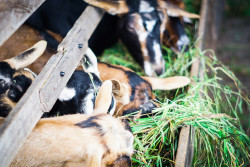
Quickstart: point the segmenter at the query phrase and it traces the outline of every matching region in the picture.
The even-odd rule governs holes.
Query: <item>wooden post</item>
[[[194,127],[188,126],[181,128],[181,130],[178,145],[177,153],[176,158],[176,162],[175,166],[178,167],[190,167],[192,164],[194,149],[193,147],[195,131]],[[205,47],[205,43],[208,37],[207,36],[207,29],[209,13],[209,8],[211,1],[212,0],[203,0],[202,2],[201,11],[200,15],[201,15],[198,32],[198,41],[196,47],[197,48],[203,51]],[[200,58],[197,58],[195,62],[192,64],[190,77],[192,78],[197,76],[199,80],[202,80],[204,77],[203,64],[204,66],[204,60]],[[190,84],[194,84],[193,82]]]
[[[85,52],[88,46],[87,42],[96,27],[101,19],[104,13],[102,10],[89,6],[88,6],[59,46],[59,50],[48,62],[42,71],[15,107],[8,116],[0,128],[0,166],[5,167],[9,165],[16,155],[27,137],[30,133],[44,112],[48,112],[54,104],[57,98],[71,76]],[[66,74],[63,76],[59,76],[62,70]],[[81,48],[78,44],[82,44]]]
[[[206,31],[204,35],[204,38],[201,50],[210,49],[216,50],[216,44],[218,40],[219,36],[220,29],[223,17],[225,0],[209,0],[209,1],[206,7],[206,11],[208,14],[206,19],[206,23],[204,24],[206,27]]]

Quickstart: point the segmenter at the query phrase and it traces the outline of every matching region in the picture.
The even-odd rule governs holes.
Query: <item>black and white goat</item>
[[[131,166],[131,158],[133,151],[133,135],[129,124],[124,120],[112,117],[112,116],[106,113],[112,100],[112,82],[107,81],[103,83],[97,96],[96,105],[93,115],[79,114],[69,115],[50,118],[41,118],[27,139],[10,165],[11,167],[42,166],[72,166],[99,167],[106,167],[110,166],[119,167],[127,167]],[[0,117],[0,124],[5,120]]]
[[[99,76],[99,71],[97,65],[97,60],[95,56],[92,51],[88,49],[84,57],[84,62],[81,62],[83,66],[84,70],[75,70],[65,87],[60,94],[54,106],[50,112],[44,114],[43,116],[46,117],[56,116],[59,115],[74,114],[78,113],[91,115],[95,106],[96,95],[102,84],[102,82]],[[113,116],[116,106],[116,101],[112,96],[112,102],[108,111]]]
[[[31,84],[34,79],[36,75],[34,73],[27,69],[22,69],[25,67],[29,65],[34,62],[37,58],[41,56],[46,48],[46,44],[48,44],[44,41],[37,42],[34,46],[20,54],[15,57],[8,59],[6,59],[0,62],[0,116],[5,117],[8,115],[8,114],[20,99],[22,96],[26,91]]]

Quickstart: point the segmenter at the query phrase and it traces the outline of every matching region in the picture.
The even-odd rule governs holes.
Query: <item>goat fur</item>
[[[69,115],[51,118],[44,118],[39,121],[25,142],[10,166],[17,166],[21,167],[30,166],[75,166],[98,167],[111,165],[118,166],[131,166],[131,156],[133,152],[133,136],[127,124],[118,119],[106,114],[95,114],[91,116],[80,114],[73,115]],[[125,161],[122,157],[127,158]],[[115,165],[120,163],[123,165]]]
[[[187,51],[189,46],[189,39],[185,31],[184,26],[183,18],[199,18],[199,15],[191,13],[188,12],[184,10],[185,6],[183,1],[181,0],[158,0],[158,3],[160,6],[164,11],[165,17],[168,18],[167,21],[165,31],[164,33],[163,44],[167,46],[172,49],[175,53],[178,53],[182,51]]]
[[[178,77],[163,78],[145,77],[141,77],[131,70],[127,68],[122,66],[112,65],[104,63],[98,63],[98,68],[100,72],[100,77],[103,81],[107,80],[111,80],[113,83],[113,93],[117,103],[115,115],[125,115],[133,113],[136,111],[141,110],[141,114],[143,115],[152,113],[152,109],[157,107],[157,100],[156,96],[152,92],[153,89],[168,90],[175,89],[185,86],[190,83],[190,79],[186,77],[176,76]]]
[[[17,166],[21,167],[30,166],[80,166],[93,167],[116,166],[116,167],[131,166],[131,156],[133,152],[133,135],[130,127],[126,120],[122,120],[111,116],[106,113],[111,102],[112,84],[110,81],[105,81],[101,88],[97,98],[98,100],[93,115],[89,116],[89,115],[78,114],[49,118],[44,118],[39,121],[25,142],[12,162],[10,166]],[[5,120],[1,117],[0,122],[1,123]]]
[[[0,62],[0,116],[5,117],[8,115],[8,114],[13,108],[31,84],[35,77],[30,71],[23,69],[25,67],[32,63],[39,57],[42,55],[46,47],[46,42],[44,41],[40,41],[30,48],[22,53],[14,57],[7,59],[4,60]]]

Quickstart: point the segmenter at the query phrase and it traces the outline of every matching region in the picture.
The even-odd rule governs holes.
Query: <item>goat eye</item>
[[[131,32],[134,32],[134,28],[133,25],[129,24],[127,26],[127,30]]]
[[[132,31],[133,33],[134,29],[129,27],[128,29],[131,33]]]
[[[148,13],[141,13],[141,16],[143,20],[147,20],[148,21],[153,19],[153,17],[152,12]]]
[[[159,10],[158,11],[158,15],[161,21],[163,21],[165,18],[166,17],[163,11]]]

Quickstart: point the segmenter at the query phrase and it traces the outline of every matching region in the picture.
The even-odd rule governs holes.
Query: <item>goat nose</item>
[[[187,45],[177,45],[178,51],[180,52],[184,51],[182,52],[187,52],[189,50],[189,46]]]
[[[165,62],[163,59],[160,64],[154,64],[154,70],[157,76],[158,76],[164,73],[165,71]]]
[[[160,69],[156,69],[155,72],[158,76],[162,74],[164,72],[164,68],[158,68]]]

